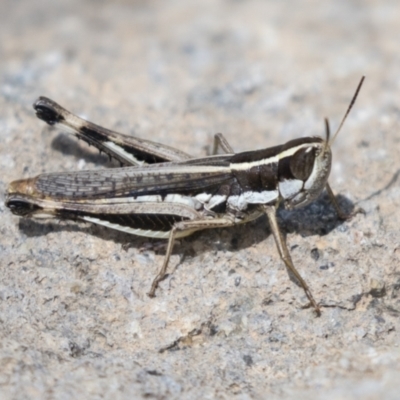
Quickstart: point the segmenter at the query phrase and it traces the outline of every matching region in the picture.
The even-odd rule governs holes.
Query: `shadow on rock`
[[[84,159],[86,162],[91,163],[98,165],[103,165],[106,167],[119,167],[120,163],[114,160],[109,160],[111,159],[107,155],[92,147],[87,143],[81,140],[72,137],[66,134],[61,133],[54,138],[51,144],[52,149],[56,150],[64,155],[70,155],[75,157],[78,159]],[[79,142],[84,144],[78,144]]]

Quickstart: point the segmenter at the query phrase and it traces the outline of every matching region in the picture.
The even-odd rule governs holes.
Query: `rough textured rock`
[[[297,1],[158,1],[3,1],[0,5],[0,254],[0,393],[2,399],[87,398],[247,398],[394,399],[398,394],[400,285],[399,208],[400,96],[399,1]],[[199,233],[175,246],[170,276],[163,282],[154,300],[145,295],[164,255],[164,243],[133,237],[99,227],[69,222],[37,222],[16,218],[3,206],[8,182],[44,172],[117,167],[92,149],[36,119],[31,104],[40,95],[47,95],[74,112],[111,129],[167,143],[195,155],[203,155],[215,132],[223,132],[237,151],[267,147],[304,135],[323,135],[323,118],[329,116],[333,129],[337,126],[362,75],[368,77],[355,107],[333,147],[334,159],[330,182],[344,208],[361,207],[366,211],[345,222],[338,221],[326,195],[308,207],[291,212],[280,210],[279,217],[295,263],[324,309],[319,319],[307,307],[303,291],[291,281],[279,258],[265,218],[238,228]]]

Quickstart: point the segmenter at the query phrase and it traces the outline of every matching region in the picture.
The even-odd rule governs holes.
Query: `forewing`
[[[93,171],[85,171],[42,174],[35,178],[33,183],[35,195],[67,201],[70,199],[75,201],[80,200],[113,197],[132,197],[155,194],[162,196],[173,193],[195,194],[204,189],[219,186],[233,178],[228,166],[200,165],[188,165],[176,163],[165,163],[143,167],[132,167]]]

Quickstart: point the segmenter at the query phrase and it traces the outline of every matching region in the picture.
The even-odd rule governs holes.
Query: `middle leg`
[[[157,275],[154,279],[149,292],[149,297],[155,297],[155,292],[158,286],[159,282],[163,280],[167,272],[169,261],[176,238],[186,236],[199,230],[228,227],[235,225],[234,218],[228,216],[224,218],[198,220],[180,221],[174,225],[170,232],[166,253],[162,266]]]

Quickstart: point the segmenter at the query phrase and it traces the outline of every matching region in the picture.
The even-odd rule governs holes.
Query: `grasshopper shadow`
[[[96,165],[103,165],[106,167],[120,167],[120,163],[115,160],[109,158],[109,156],[92,147],[87,143],[83,141],[63,133],[59,133],[52,141],[51,146],[52,149],[61,153],[64,155],[72,156],[78,159],[84,159],[88,163],[92,163]],[[82,144],[78,145],[80,141]]]
[[[317,235],[322,236],[326,235],[344,223],[345,221],[339,219],[331,203],[328,195],[324,193],[320,198],[305,207],[293,210],[287,210],[281,207],[277,211],[279,227],[284,235],[288,233],[296,233],[304,237],[313,236]],[[263,241],[272,233],[267,220],[266,215],[252,222],[231,228],[226,228],[223,230],[231,233],[227,235],[228,242],[225,246],[228,251],[245,249]],[[355,208],[354,203],[345,196],[339,195],[336,198],[341,208],[346,214],[350,214]],[[218,241],[217,230],[212,234],[216,234],[215,241]],[[224,247],[222,243],[220,247]]]

